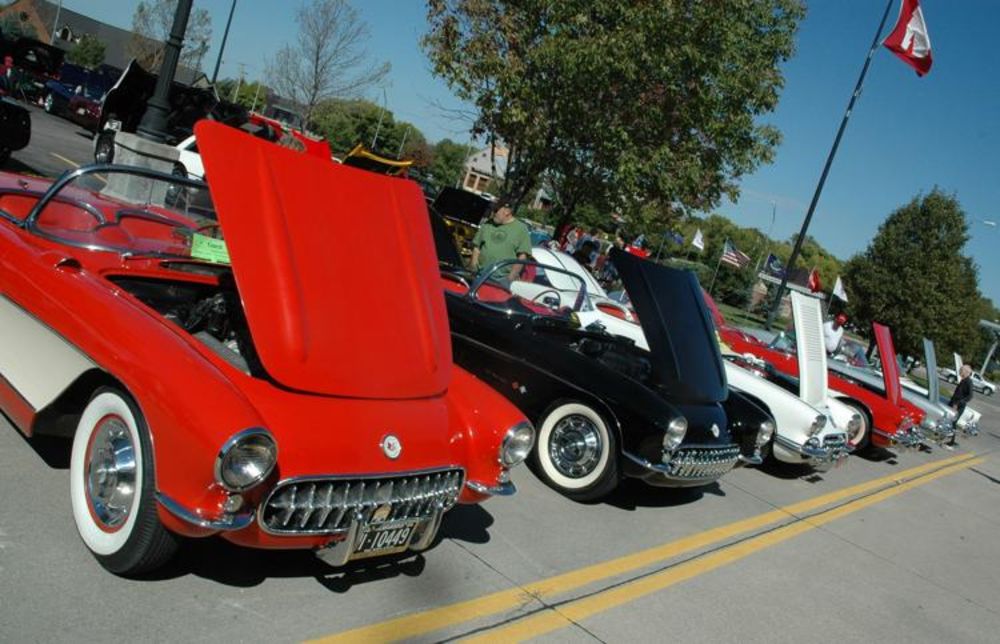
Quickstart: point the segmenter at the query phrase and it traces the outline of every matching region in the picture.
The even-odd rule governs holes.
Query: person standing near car
[[[513,259],[528,259],[531,251],[530,233],[527,225],[514,217],[513,209],[508,202],[499,201],[490,219],[481,224],[473,239],[473,248],[470,264],[470,269],[476,272],[498,261]],[[520,266],[514,266],[509,277],[514,280],[520,273]]]
[[[823,326],[824,342],[827,353],[831,355],[835,353],[839,347],[841,343],[843,335],[843,326],[847,320],[847,316],[841,312],[834,319],[826,321]]]
[[[960,380],[950,399],[948,405],[957,413],[956,418],[960,418],[964,412],[967,404],[971,401],[973,395],[972,380],[971,382],[972,367],[967,364],[963,364],[959,371],[959,376]],[[945,444],[945,447],[951,448],[957,445],[953,434],[951,441]]]

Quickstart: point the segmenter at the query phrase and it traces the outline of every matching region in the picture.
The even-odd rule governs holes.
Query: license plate
[[[416,521],[398,523],[370,526],[361,532],[357,538],[352,557],[357,558],[400,552],[407,549],[417,523]]]

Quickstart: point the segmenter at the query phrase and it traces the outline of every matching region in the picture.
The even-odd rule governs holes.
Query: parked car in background
[[[100,112],[100,105],[104,95],[114,84],[122,70],[106,65],[102,65],[96,69],[91,70],[71,63],[64,63],[61,67],[57,78],[46,81],[43,105],[46,112],[74,120],[90,130],[95,130]],[[82,122],[73,116],[83,117]],[[84,108],[83,113],[78,113],[79,108]]]
[[[0,102],[0,164],[5,164],[9,159],[12,152],[25,148],[29,144],[31,135],[31,119],[28,110],[6,97],[1,97]]]
[[[976,392],[991,396],[996,393],[997,385],[984,379],[979,372],[973,371],[970,377],[973,390]]]
[[[130,576],[163,565],[184,538],[219,536],[235,544],[259,548],[312,549],[329,564],[429,548],[448,508],[515,492],[508,472],[530,453],[535,433],[523,413],[452,362],[447,320],[432,239],[419,189],[409,182],[381,177],[277,146],[218,123],[203,122],[195,129],[213,187],[186,179],[139,168],[92,166],[66,173],[56,182],[0,172],[0,408],[23,434],[71,437],[69,482],[72,516],[83,542],[105,569]],[[377,236],[387,255],[366,271],[380,289],[330,288],[366,260],[367,247],[355,240]],[[185,199],[167,207],[168,186],[183,184]],[[127,187],[140,179],[144,189],[139,200],[126,197]]]
[[[16,99],[38,104],[43,98],[47,81],[58,78],[65,54],[62,49],[30,37],[20,37],[11,41],[0,34],[0,61],[10,55],[14,66],[3,80],[3,88],[7,94]]]

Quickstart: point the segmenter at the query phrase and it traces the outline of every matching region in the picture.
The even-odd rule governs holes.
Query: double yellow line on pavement
[[[411,638],[449,627],[503,613],[593,584],[665,562],[676,557],[708,548],[749,532],[758,531],[792,517],[793,522],[709,554],[607,590],[530,615],[500,628],[489,631],[479,639],[512,641],[540,635],[725,565],[919,485],[982,462],[973,453],[936,461],[809,499],[635,553],[528,584],[477,598],[407,615],[322,638],[316,642],[386,642]],[[869,495],[807,518],[800,516],[861,495]]]

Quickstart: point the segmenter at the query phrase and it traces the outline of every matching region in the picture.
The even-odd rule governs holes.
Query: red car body
[[[878,447],[890,447],[894,445],[912,446],[919,442],[919,436],[910,431],[923,420],[924,412],[912,404],[903,399],[892,339],[888,327],[875,323],[873,327],[880,355],[885,357],[882,362],[889,365],[883,374],[884,388],[880,391],[832,370],[828,370],[829,387],[833,396],[857,409],[866,416],[870,431],[857,443],[852,443],[850,447],[857,449],[865,447],[868,442]],[[792,377],[798,377],[799,367],[794,351],[778,349],[741,330],[729,325],[710,296],[705,295],[721,338],[735,353],[750,354],[772,365],[778,371]]]
[[[331,562],[429,546],[443,514],[454,502],[473,503],[514,491],[508,477],[508,441],[534,435],[518,410],[484,384],[452,364],[448,324],[423,196],[414,182],[374,175],[271,144],[219,124],[204,122],[197,129],[219,222],[180,208],[124,201],[108,187],[96,190],[71,184],[72,174],[55,183],[0,173],[0,388],[0,406],[22,433],[76,435],[71,474],[77,528],[101,563],[114,572],[131,575],[164,562],[168,553],[135,554],[133,534],[115,549],[116,534],[144,524],[163,538],[219,535],[235,544],[264,548],[313,548]],[[204,332],[195,333],[187,314],[208,302],[225,303],[242,363]],[[269,453],[265,432],[276,445],[276,465],[248,488],[234,490],[219,473],[236,447],[264,464]],[[89,443],[129,439],[142,468],[132,467],[137,489],[152,474],[150,498],[128,499],[128,488],[107,488],[128,475],[127,467]],[[199,224],[201,232],[224,230],[232,266],[197,259],[192,251]],[[118,426],[85,427],[88,412],[108,389],[127,403]],[[364,539],[400,517],[409,533],[384,533],[382,547],[361,553]],[[373,259],[367,241],[378,238],[381,254]],[[111,170],[90,177],[111,182]],[[81,431],[91,442],[79,447]]]

